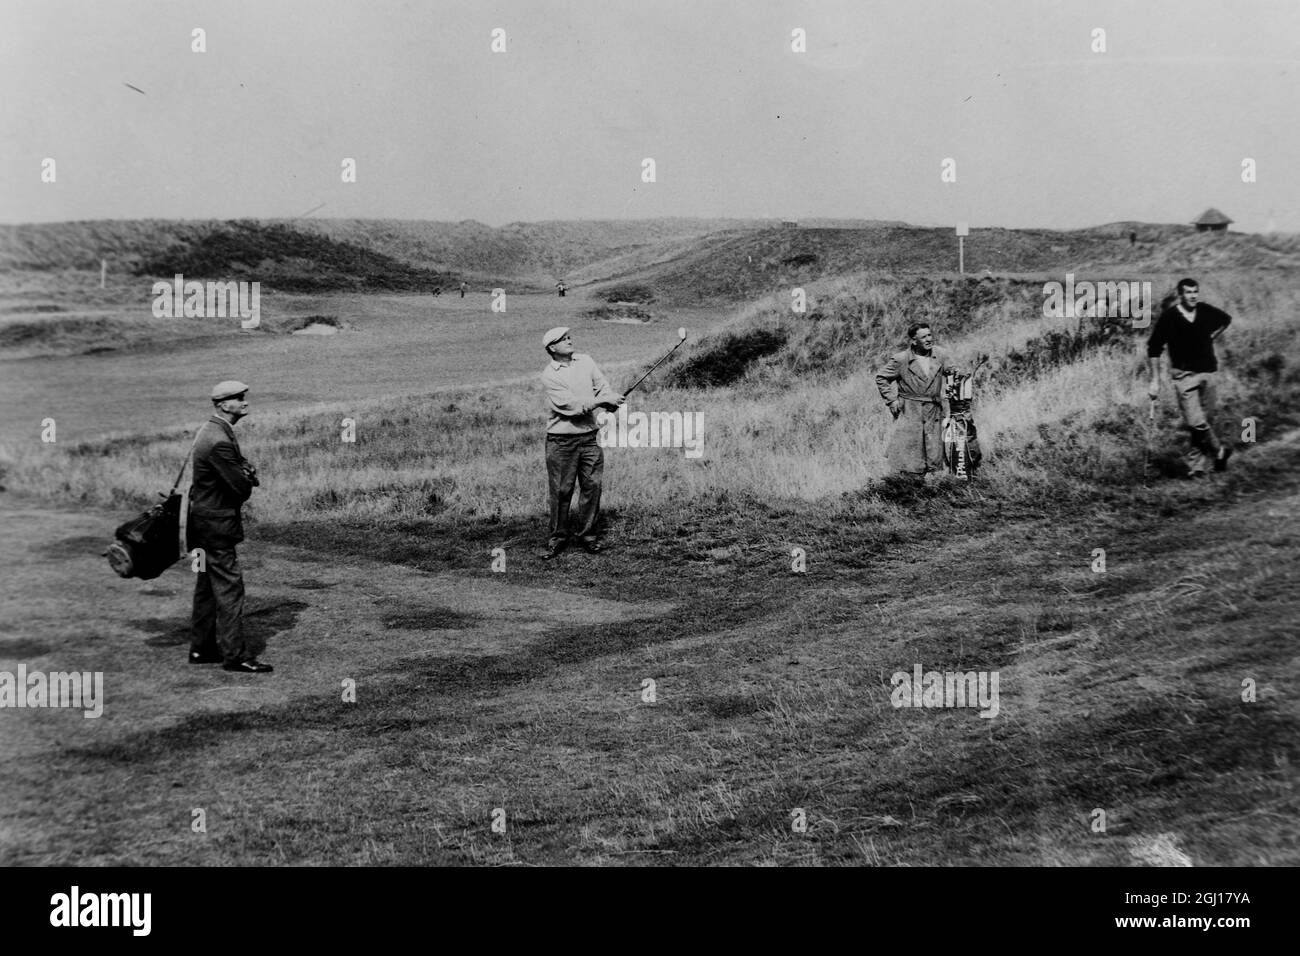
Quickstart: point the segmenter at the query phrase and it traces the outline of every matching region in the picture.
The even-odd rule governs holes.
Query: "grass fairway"
[[[726,310],[697,308],[656,309],[654,321],[632,324],[604,322],[585,314],[601,303],[580,296],[506,295],[506,313],[491,311],[491,293],[479,290],[463,299],[456,295],[375,294],[267,295],[262,299],[263,329],[241,332],[239,318],[189,319],[153,318],[147,297],[135,304],[117,302],[88,317],[78,312],[17,314],[0,319],[0,403],[24,413],[0,421],[0,442],[21,443],[38,433],[41,419],[55,418],[60,440],[77,441],[113,432],[156,432],[176,427],[188,415],[194,425],[207,415],[203,405],[212,383],[232,377],[248,383],[262,415],[294,411],[321,404],[353,403],[353,407],[443,388],[534,380],[547,359],[539,343],[548,327],[570,325],[578,343],[612,368],[626,362],[649,360],[674,342],[676,329],[685,324],[695,336],[717,327],[726,316]],[[329,316],[343,327],[334,335],[295,335],[286,331],[312,315]],[[4,332],[22,323],[24,335],[13,332],[12,348],[4,348]]]

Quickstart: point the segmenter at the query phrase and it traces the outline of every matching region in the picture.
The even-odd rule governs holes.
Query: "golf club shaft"
[[[637,387],[656,369],[665,361],[669,358],[674,351],[686,340],[683,338],[678,341],[678,343],[648,369],[637,381],[624,392],[624,396],[630,395],[633,390]]]

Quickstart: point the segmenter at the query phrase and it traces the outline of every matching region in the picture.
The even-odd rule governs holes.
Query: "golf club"
[[[657,361],[630,387],[624,393],[624,397],[631,394],[633,390],[637,387],[656,369],[665,361],[670,357],[673,352],[685,342],[686,338],[686,331],[684,327],[678,329],[679,341],[666,353]]]
[[[1152,438],[1152,432],[1155,428],[1157,405],[1157,398],[1149,397],[1149,414],[1148,423],[1145,429],[1145,438],[1143,480],[1144,484],[1148,481],[1151,454]]]

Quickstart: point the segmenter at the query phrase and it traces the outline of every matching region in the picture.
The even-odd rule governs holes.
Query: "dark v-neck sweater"
[[[1195,308],[1194,319],[1190,322],[1176,304],[1167,307],[1157,320],[1148,343],[1148,356],[1156,359],[1167,345],[1172,369],[1196,373],[1209,373],[1217,371],[1217,361],[1212,342],[1212,334],[1230,325],[1231,316],[1218,308],[1199,302]]]

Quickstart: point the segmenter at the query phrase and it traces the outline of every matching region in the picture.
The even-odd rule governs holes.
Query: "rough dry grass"
[[[935,303],[940,313],[964,309],[945,342],[968,367],[997,342],[1018,355],[1054,327],[1041,314],[1041,282],[897,283],[864,278],[834,294],[819,320],[750,308],[732,326],[685,351],[677,381],[694,381],[688,370],[732,361],[736,338],[776,330],[774,352],[752,362],[735,384],[719,388],[667,387],[649,380],[628,407],[639,410],[702,415],[704,457],[689,460],[680,448],[610,449],[607,453],[607,505],[615,509],[674,510],[680,500],[720,502],[746,497],[815,500],[856,491],[887,472],[884,454],[891,424],[873,380],[882,353],[896,347],[910,316]],[[258,466],[268,491],[249,504],[250,520],[274,523],[304,520],[417,522],[448,531],[468,520],[522,519],[542,511],[545,490],[537,480],[542,414],[541,386],[531,381],[521,388],[455,391],[397,402],[321,406],[310,414],[257,415],[242,426],[244,451]],[[1156,470],[1170,473],[1178,444],[1177,415],[1167,381],[1156,427],[1145,421],[1144,333],[1127,333],[1084,350],[1074,362],[978,376],[979,398],[975,411],[984,450],[997,466],[989,480],[1021,482],[1033,474],[1049,487],[1061,474],[1128,481],[1140,470],[1149,442]],[[1300,296],[1229,275],[1214,289],[1239,319],[1222,345],[1220,428],[1237,435],[1244,417],[1256,417],[1262,438],[1281,433],[1293,411],[1287,398],[1300,382],[1295,328],[1288,318],[1300,304]],[[157,493],[159,480],[187,453],[188,436],[177,432],[79,443],[64,452],[28,443],[12,452],[14,486],[99,506],[139,507]],[[357,419],[356,443],[343,443],[339,422],[349,414]],[[992,353],[994,367],[1008,353]]]

